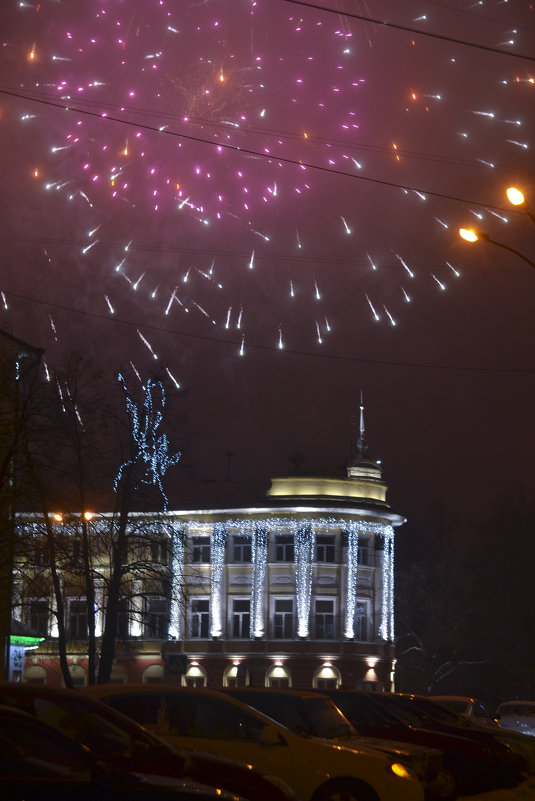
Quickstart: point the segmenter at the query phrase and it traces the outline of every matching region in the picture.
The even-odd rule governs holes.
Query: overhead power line
[[[303,6],[316,11],[320,11],[376,24],[385,27],[397,30],[401,30],[413,34],[441,40],[455,44],[473,48],[493,53],[535,62],[535,56],[512,52],[448,36],[389,22],[387,21],[358,14],[311,3],[304,0],[282,0],[285,2],[295,5]]]
[[[88,116],[104,121],[117,123],[156,133],[186,140],[236,152],[255,157],[272,162],[291,164],[297,167],[350,178],[378,185],[410,191],[438,198],[467,204],[473,206],[503,210],[502,206],[496,206],[484,201],[474,200],[432,190],[349,172],[275,154],[267,154],[261,151],[221,142],[216,142],[200,137],[150,125],[145,123],[135,122],[101,112],[95,112],[68,104],[64,104],[6,89],[0,87],[0,94]]]
[[[292,355],[381,366],[427,369],[473,373],[523,374],[530,375],[535,374],[535,368],[485,367],[470,365],[464,366],[435,363],[427,363],[398,360],[384,360],[321,352],[314,352],[289,348],[285,347],[282,351],[275,346],[261,345],[247,342],[246,349],[258,351],[284,353]],[[33,303],[92,318],[120,324],[139,329],[204,341],[240,348],[242,341],[219,337],[192,333],[176,329],[172,329],[109,315],[100,314],[54,302],[51,302],[7,290],[3,292],[9,296]]]

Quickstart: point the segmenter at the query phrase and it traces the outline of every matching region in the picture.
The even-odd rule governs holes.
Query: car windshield
[[[385,695],[378,698],[379,702],[383,705],[399,718],[412,727],[419,728],[432,727],[436,721],[431,716],[427,715],[419,709],[409,700],[399,697]]]
[[[498,711],[500,715],[529,716],[535,716],[535,705],[531,705],[519,703],[514,703],[516,704],[501,705]]]
[[[437,702],[423,698],[415,698],[413,699],[409,699],[412,704],[417,707],[419,711],[428,716],[434,720],[450,725],[459,725],[461,722],[457,713]],[[464,703],[463,708],[466,706]]]
[[[459,699],[444,699],[436,699],[436,703],[444,707],[457,714],[464,714],[467,710],[467,704],[465,700]]]
[[[331,739],[344,738],[358,736],[357,732],[331,700],[320,697],[303,697],[287,695],[278,696],[274,693],[249,693],[241,695],[237,693],[235,696],[267,715],[296,733],[301,735]]]
[[[0,699],[2,704],[26,709],[40,720],[90,748],[100,756],[129,758],[142,753],[146,755],[153,749],[161,750],[162,745],[126,718],[103,705],[93,703],[81,697],[61,695],[24,697],[18,698],[15,694],[3,693]]]
[[[341,692],[332,697],[336,705],[357,730],[366,735],[377,736],[382,735],[394,736],[399,731],[400,725],[399,718],[364,694],[357,694]]]

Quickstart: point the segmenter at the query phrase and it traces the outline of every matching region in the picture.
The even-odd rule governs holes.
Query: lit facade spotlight
[[[524,204],[525,200],[524,194],[516,187],[509,187],[506,191],[507,198],[511,204],[516,206]]]
[[[54,513],[52,516],[54,521],[57,522],[61,522],[63,521],[63,517],[62,514],[58,513]]]
[[[86,521],[90,521],[93,517],[94,516],[92,512],[88,511],[86,511],[83,516]]]

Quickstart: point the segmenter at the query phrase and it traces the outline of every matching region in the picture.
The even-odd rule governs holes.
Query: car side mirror
[[[275,727],[268,725],[264,726],[261,730],[260,744],[267,746],[279,746],[284,744],[283,740]]]

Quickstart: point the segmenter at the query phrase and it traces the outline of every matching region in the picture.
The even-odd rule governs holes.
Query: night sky
[[[535,229],[525,210],[514,210],[505,199],[506,186],[518,184],[535,207],[535,9],[524,0],[425,2],[323,0],[335,14],[280,0],[109,0],[21,2],[3,0],[0,11],[1,51],[0,140],[2,149],[0,326],[44,350],[49,376],[74,348],[107,370],[122,368],[134,384],[163,369],[171,392],[180,384],[192,436],[187,456],[199,479],[237,482],[265,481],[290,469],[289,455],[302,452],[304,471],[343,469],[351,451],[351,423],[363,390],[369,455],[382,460],[393,510],[417,521],[436,497],[471,520],[482,519],[503,490],[517,481],[534,487],[535,269],[516,255],[488,243],[467,244],[458,239],[458,226],[473,226],[535,261]],[[345,12],[386,21],[422,34],[340,15]]]

